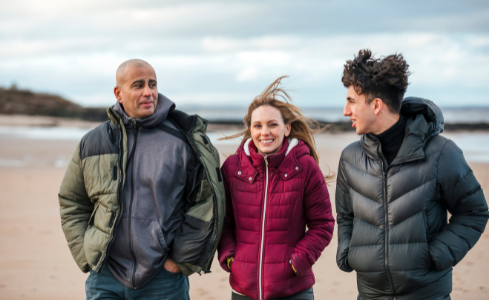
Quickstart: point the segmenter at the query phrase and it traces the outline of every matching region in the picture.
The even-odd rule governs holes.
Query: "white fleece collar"
[[[285,156],[287,156],[292,149],[297,145],[298,145],[299,141],[297,138],[292,138],[294,139],[288,139],[289,143]],[[247,156],[250,156],[249,145],[252,140],[252,138],[250,138],[245,142],[244,146],[244,150]]]

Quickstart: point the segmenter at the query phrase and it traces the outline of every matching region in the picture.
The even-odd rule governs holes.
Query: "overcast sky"
[[[142,0],[26,1],[0,2],[0,86],[7,87],[14,83],[21,88],[60,95],[85,106],[108,106],[116,102],[112,92],[115,82],[115,71],[120,63],[131,58],[141,58],[153,65],[157,73],[159,90],[178,104],[225,105],[245,106],[269,84],[282,75],[290,75],[285,81],[286,88],[291,89],[294,101],[299,107],[340,106],[344,104],[346,91],[341,82],[343,64],[362,48],[369,48],[379,56],[401,52],[408,62],[412,73],[406,96],[421,96],[432,100],[441,106],[474,105],[489,105],[489,1],[452,0],[420,1],[250,1],[164,1]]]

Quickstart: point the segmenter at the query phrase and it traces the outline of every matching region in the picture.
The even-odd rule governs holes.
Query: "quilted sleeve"
[[[353,270],[348,264],[348,254],[353,228],[353,212],[350,201],[344,168],[343,160],[340,158],[335,197],[335,203],[337,215],[338,229],[338,245],[336,257],[337,265],[342,271],[349,272]]]
[[[445,146],[439,158],[438,181],[442,203],[452,215],[448,224],[444,226],[440,232],[433,238],[429,245],[429,250],[435,269],[440,271],[448,269],[460,262],[467,253],[476,243],[485,229],[489,215],[487,203],[480,185],[465,160],[462,152],[452,141],[448,141]]]
[[[304,236],[296,245],[291,255],[292,264],[296,270],[298,276],[311,267],[317,260],[320,257],[321,253],[330,242],[332,238],[334,227],[334,218],[332,214],[332,210],[329,195],[324,177],[319,167],[311,157],[312,162],[310,163],[309,174],[306,183],[304,197],[304,205],[306,217],[306,221],[308,229]]]
[[[226,170],[226,161],[221,169],[223,177],[223,181],[225,190],[226,204],[226,214],[223,229],[222,235],[219,243],[218,250],[218,256],[219,262],[221,266],[225,271],[230,272],[227,266],[226,259],[230,257],[234,257],[235,253],[236,240],[235,229],[235,222],[232,203],[230,189],[228,181],[228,176]]]
[[[60,208],[61,222],[62,228],[72,255],[79,268],[84,272],[88,272],[90,268],[86,259],[84,249],[84,237],[90,217],[93,211],[94,207],[88,196],[85,187],[83,173],[80,158],[80,146],[79,144],[69,164],[62,182],[58,196]]]

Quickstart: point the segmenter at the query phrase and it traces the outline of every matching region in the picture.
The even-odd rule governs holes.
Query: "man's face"
[[[353,86],[349,86],[347,92],[346,98],[347,98],[345,106],[343,111],[343,115],[349,117],[352,122],[352,127],[356,128],[356,133],[359,135],[371,133],[376,121],[376,115],[374,114],[374,110],[373,103],[369,104],[366,103],[365,94],[359,95],[357,94]]]
[[[156,76],[154,69],[150,66],[139,67],[134,65],[129,65],[125,68],[123,77],[118,85],[114,90],[114,93],[118,101],[122,104],[127,115],[136,119],[143,119],[153,114],[156,108],[158,99],[158,94]]]

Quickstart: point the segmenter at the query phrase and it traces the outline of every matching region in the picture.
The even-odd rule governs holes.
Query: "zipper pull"
[[[264,156],[264,161],[265,159],[266,166],[268,166],[268,163],[267,156]]]

